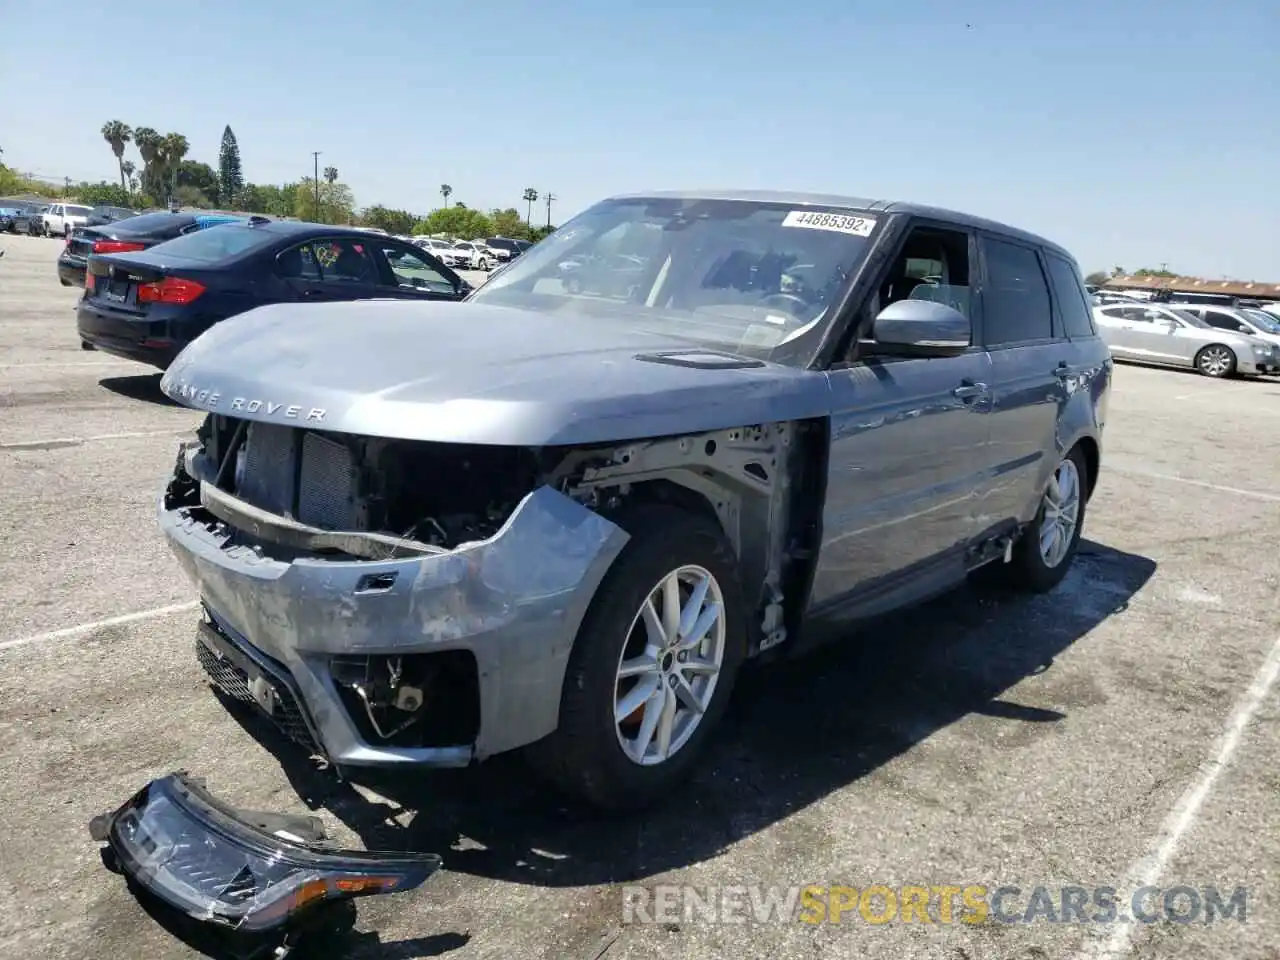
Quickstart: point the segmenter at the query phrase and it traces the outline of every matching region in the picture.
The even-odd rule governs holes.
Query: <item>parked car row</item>
[[[48,235],[69,237],[77,227],[97,225],[136,216],[137,211],[111,205],[91,207],[79,204],[0,200],[0,232],[25,233],[38,236]]]
[[[409,238],[412,243],[428,250],[448,265],[461,268],[489,271],[516,258],[532,245],[529,241],[500,237],[471,240],[458,240],[426,236]]]
[[[185,346],[216,323],[254,308],[275,303],[309,303],[380,298],[424,300],[459,300],[473,290],[470,284],[429,252],[391,237],[359,229],[265,218],[183,213],[151,213],[98,226],[76,228],[58,259],[57,272],[63,285],[80,284],[85,288],[77,309],[77,329],[83,348],[100,350],[165,369]]]
[[[1237,375],[1280,375],[1280,319],[1263,309],[1208,305],[1175,301],[1170,302],[1112,301],[1093,308],[1098,329],[1116,359],[1163,365],[1192,368],[1207,376],[1221,378]]]

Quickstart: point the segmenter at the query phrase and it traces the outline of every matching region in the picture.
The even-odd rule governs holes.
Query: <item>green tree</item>
[[[336,182],[339,178],[339,172],[337,168],[333,166],[326,166],[323,172],[323,178],[327,183],[332,184]]]
[[[143,162],[143,170],[141,176],[141,187],[144,192],[154,197],[160,193],[159,182],[162,178],[160,174],[159,164],[163,138],[155,129],[148,127],[137,127],[134,131],[134,141]]]
[[[223,130],[219,154],[219,164],[215,195],[218,202],[225,207],[234,208],[240,201],[240,197],[245,185],[237,139],[228,124]]]
[[[1135,271],[1133,275],[1137,276],[1167,278],[1176,278],[1179,274],[1163,269],[1142,268]]]
[[[463,239],[473,239],[495,235],[494,226],[490,219],[480,211],[460,206],[443,207],[433,212],[426,218],[413,227],[412,232],[416,234],[442,234]]]
[[[319,187],[320,210],[316,210],[316,187],[314,179],[308,177],[299,182],[295,188],[293,206],[294,216],[305,221],[344,224],[351,222],[354,218],[354,196],[349,187],[339,181],[321,183]]]
[[[193,188],[202,193],[206,201],[205,205],[212,205],[221,199],[220,175],[209,165],[200,161],[182,160],[178,167],[176,177],[176,188]]]
[[[193,207],[203,209],[209,209],[215,205],[214,201],[205,192],[194,186],[178,184],[173,191],[172,198],[184,207]]]
[[[529,239],[536,242],[541,240],[553,233],[557,228],[553,225],[545,225],[532,229]]]
[[[515,208],[508,208],[504,210],[495,209],[490,212],[490,217],[495,235],[520,239],[527,238],[528,226]]]
[[[85,204],[97,206],[102,205],[127,206],[131,199],[127,191],[119,185],[101,181],[97,184],[81,183],[74,188],[75,197]]]
[[[121,169],[126,178],[125,187],[127,192],[130,196],[137,191],[137,182],[135,177],[136,167],[134,163],[129,160],[124,160],[121,165]]]
[[[394,235],[401,235],[411,233],[418,218],[406,211],[389,209],[381,205],[375,205],[364,210],[361,215],[361,219],[364,225],[378,227]]]
[[[240,207],[243,211],[266,214],[279,217],[294,217],[294,202],[298,185],[294,183],[281,186],[267,184],[267,185],[246,184],[242,191]]]
[[[177,184],[176,180],[179,167],[182,161],[189,150],[189,144],[184,135],[170,132],[163,139],[163,146],[164,168],[167,175],[167,186],[171,196],[176,190]]]
[[[447,208],[449,199],[453,192],[452,186],[448,184],[442,184],[439,189],[443,201],[442,206]]]
[[[528,203],[528,210],[526,219],[526,223],[531,229],[532,206],[537,200],[539,196],[538,191],[534,188],[528,187],[523,191],[522,198]]]
[[[1110,275],[1104,271],[1096,271],[1089,274],[1085,277],[1085,282],[1092,286],[1102,286],[1110,279]]]
[[[133,131],[128,125],[118,120],[112,120],[103,125],[101,133],[110,146],[120,168],[121,188],[127,192],[127,182],[124,167],[124,153],[126,145],[133,138]]]

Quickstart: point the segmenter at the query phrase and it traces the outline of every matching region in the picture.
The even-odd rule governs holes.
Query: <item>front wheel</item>
[[[1011,560],[1004,568],[1010,585],[1034,593],[1046,592],[1056,587],[1066,575],[1076,554],[1084,523],[1087,494],[1087,464],[1078,447],[1072,449],[1055,470],[1043,494],[1036,516],[1015,546]]]
[[[715,519],[668,506],[648,505],[630,510],[616,521],[632,536],[600,586],[577,635],[564,680],[557,731],[529,748],[530,761],[556,786],[579,799],[606,809],[640,808],[667,794],[690,773],[727,704],[746,646],[744,607],[735,557]]]
[[[1212,344],[1201,349],[1195,357],[1195,366],[1200,373],[1207,376],[1217,378],[1226,378],[1231,376],[1236,368],[1236,358],[1234,353],[1229,347],[1219,344]]]

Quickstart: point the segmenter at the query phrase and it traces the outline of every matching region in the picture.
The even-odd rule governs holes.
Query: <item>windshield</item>
[[[822,319],[866,251],[875,220],[853,211],[828,211],[755,201],[657,198],[628,198],[601,202],[564,225],[481,287],[472,300],[545,311],[575,313],[660,335],[685,339],[746,355],[768,357],[781,345],[821,328]]]
[[[1250,308],[1243,311],[1255,324],[1267,332],[1274,334],[1280,334],[1280,321],[1274,316],[1264,310]]]

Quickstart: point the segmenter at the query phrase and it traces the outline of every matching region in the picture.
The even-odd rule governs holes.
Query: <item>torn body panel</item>
[[[793,479],[804,472],[801,444],[809,424],[785,422],[604,446],[536,450],[391,441],[240,421],[214,415],[201,427],[199,442],[183,449],[159,508],[161,530],[202,597],[207,617],[196,653],[222,693],[265,710],[289,737],[340,766],[458,766],[537,741],[557,728],[563,677],[578,629],[598,586],[629,537],[610,517],[630,498],[675,499],[716,515],[738,557],[748,594],[752,654],[785,639],[784,586],[796,554],[792,527],[797,511]]]
[[[546,485],[527,493],[492,536],[447,550],[425,546],[414,555],[375,561],[315,552],[252,537],[216,517],[190,492],[203,484],[181,468],[160,506],[160,526],[188,576],[194,581],[218,631],[233,643],[260,651],[288,671],[323,753],[338,765],[458,765],[534,741],[554,729],[564,668],[577,628],[596,585],[628,537],[613,523]],[[464,650],[474,658],[481,721],[474,742],[416,747],[368,743],[341,698],[335,675],[335,658],[424,656]],[[289,519],[276,516],[274,523],[287,528]]]

